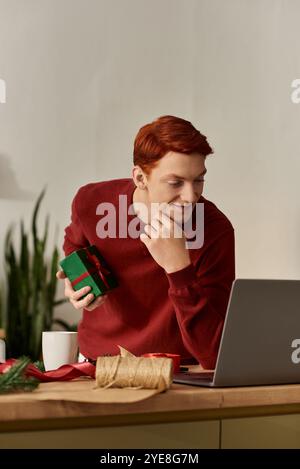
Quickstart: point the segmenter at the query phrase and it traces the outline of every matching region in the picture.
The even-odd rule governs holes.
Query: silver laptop
[[[236,279],[233,283],[220,344],[215,371],[210,373],[204,372],[197,373],[187,372],[182,372],[174,374],[173,382],[201,386],[217,387],[300,383],[300,280],[240,279]]]

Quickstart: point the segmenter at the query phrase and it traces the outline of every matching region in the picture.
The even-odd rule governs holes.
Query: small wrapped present
[[[83,298],[88,294],[93,293],[95,298],[103,295],[108,291],[118,286],[118,282],[113,274],[110,270],[106,262],[99,252],[95,245],[90,245],[92,246],[75,251],[61,261],[59,263],[67,277],[68,277],[74,290],[78,290],[86,286],[90,286],[91,290],[87,294],[82,297]]]

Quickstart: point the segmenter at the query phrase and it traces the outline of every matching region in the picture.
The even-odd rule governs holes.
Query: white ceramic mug
[[[78,360],[78,347],[77,332],[69,331],[46,331],[42,333],[42,349],[44,366],[46,371],[58,369],[61,365],[76,363]]]
[[[2,362],[4,363],[6,359],[5,348],[5,344],[4,340],[0,339],[0,363]]]

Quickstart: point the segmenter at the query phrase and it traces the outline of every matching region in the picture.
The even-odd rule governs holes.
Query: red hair
[[[205,136],[198,131],[190,122],[181,118],[169,115],[165,115],[158,118],[152,122],[141,127],[136,136],[134,143],[134,154],[133,152],[134,165],[139,165],[147,175],[160,159],[167,153],[171,151],[187,154],[196,152],[205,157],[213,152]]]

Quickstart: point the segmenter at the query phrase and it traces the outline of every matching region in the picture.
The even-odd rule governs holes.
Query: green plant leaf
[[[49,214],[47,214],[46,219],[44,233],[43,242],[42,240],[43,248],[44,249],[45,249],[48,235],[49,223]]]
[[[53,305],[56,306],[58,306],[65,303],[69,301],[67,298],[65,298],[58,300],[54,301]]]
[[[37,218],[40,206],[40,205],[45,194],[46,188],[46,186],[42,191],[38,198],[35,206],[34,209],[32,220],[32,227],[33,241],[35,247],[36,245],[38,240],[37,229]]]

